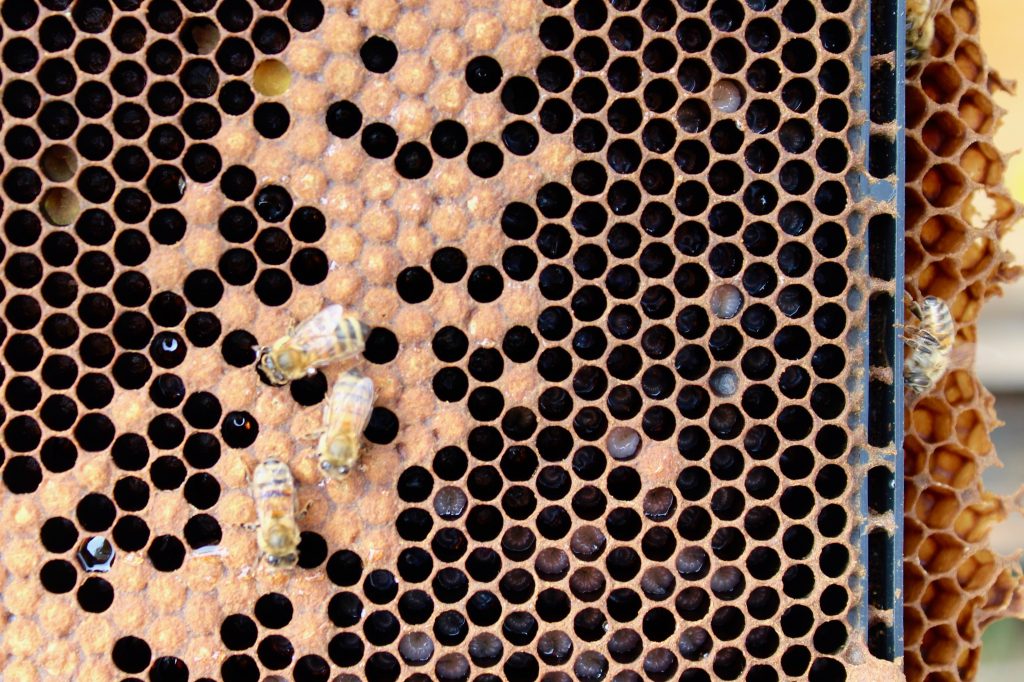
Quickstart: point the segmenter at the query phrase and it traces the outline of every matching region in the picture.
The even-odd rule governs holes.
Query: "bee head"
[[[285,555],[269,555],[266,557],[267,563],[274,567],[283,568],[290,568],[295,566],[298,562],[298,558],[296,553],[293,552]]]
[[[299,364],[300,360],[298,352],[290,348],[286,348],[278,351],[276,355],[277,364],[281,371],[286,372],[290,372],[295,370]]]
[[[341,436],[336,436],[327,442],[321,462],[321,467],[326,474],[334,478],[338,478],[349,472],[351,466],[359,456],[359,439]]]
[[[274,385],[282,385],[288,382],[288,378],[285,373],[289,367],[281,361],[285,355],[289,355],[289,362],[295,362],[291,355],[294,351],[275,352],[273,348],[264,347],[260,349],[258,361],[258,368],[260,372],[267,381]]]

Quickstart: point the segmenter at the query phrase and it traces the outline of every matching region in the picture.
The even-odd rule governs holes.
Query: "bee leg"
[[[241,466],[244,468],[245,476],[246,487],[251,490],[252,486],[253,476],[253,468],[250,464],[247,459],[241,459]]]
[[[904,337],[905,344],[911,349],[912,353],[918,351],[921,347],[918,334],[912,334]]]
[[[298,436],[297,435],[297,440],[304,441],[314,441],[318,440],[323,435],[324,431],[323,427],[318,427]]]
[[[919,321],[923,320],[923,311],[921,308],[919,303],[915,300],[911,300],[907,307],[911,315]]]

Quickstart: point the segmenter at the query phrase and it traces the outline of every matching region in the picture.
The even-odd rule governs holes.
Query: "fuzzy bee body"
[[[907,69],[921,61],[929,51],[934,36],[935,12],[937,8],[938,0],[906,0],[906,63]]]
[[[252,476],[252,489],[257,515],[257,546],[269,565],[278,568],[292,568],[297,564],[300,533],[296,520],[297,506],[294,478],[287,465],[278,459],[268,459],[258,465]]]
[[[943,300],[929,296],[919,305],[915,302],[910,306],[911,313],[919,319],[919,324],[908,337],[907,343],[912,352],[905,358],[904,371],[904,380],[906,388],[916,395],[923,393],[931,389],[945,374],[949,367],[956,332],[954,320],[947,304]]]
[[[282,385],[313,373],[316,368],[335,362],[349,359],[362,353],[369,330],[368,326],[354,316],[346,316],[341,305],[331,305],[302,323],[291,332],[275,341],[271,346],[261,348],[258,364],[260,369],[273,385]]]
[[[362,444],[362,435],[372,414],[375,391],[372,380],[353,370],[340,374],[333,387],[330,399],[324,410],[323,420],[324,430],[318,445],[321,469],[330,477],[337,478],[347,473],[359,460]]]

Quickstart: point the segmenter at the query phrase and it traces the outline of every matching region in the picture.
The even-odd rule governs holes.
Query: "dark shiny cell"
[[[502,68],[496,60],[487,56],[479,56],[470,60],[466,67],[465,78],[469,86],[473,91],[481,94],[491,92],[497,88],[501,81],[503,75]]]
[[[428,299],[433,291],[433,282],[429,273],[424,269],[418,266],[414,266],[406,269],[399,273],[396,284],[399,295],[408,303],[419,303]]]
[[[451,247],[444,247],[434,252],[430,259],[430,269],[441,282],[452,284],[460,281],[466,273],[467,266],[466,261],[466,255],[458,249]]]

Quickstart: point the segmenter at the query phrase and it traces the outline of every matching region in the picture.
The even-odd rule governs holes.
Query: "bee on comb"
[[[369,421],[373,408],[375,389],[372,380],[352,370],[339,375],[333,387],[329,400],[324,409],[323,418],[323,432],[317,445],[321,468],[328,477],[337,478],[347,473],[358,461],[361,453],[363,432]]]
[[[915,301],[911,301],[909,308],[911,314],[918,320],[918,324],[910,329],[906,342],[912,353],[905,357],[904,370],[904,380],[906,388],[916,395],[927,392],[944,376],[950,365],[956,330],[952,315],[946,301],[928,295],[920,304]]]
[[[251,485],[257,514],[256,532],[259,551],[268,564],[276,568],[292,568],[298,563],[298,547],[300,540],[300,533],[296,520],[298,514],[294,478],[288,466],[280,460],[272,458],[260,463],[253,472]]]
[[[935,25],[935,14],[938,7],[938,0],[906,0],[906,65],[908,69],[923,60],[928,53],[934,37]]]
[[[345,315],[342,306],[335,304],[325,308],[268,346],[260,348],[257,364],[259,369],[272,385],[282,385],[313,373],[317,368],[335,362],[351,359],[363,352],[369,327],[356,317]]]

